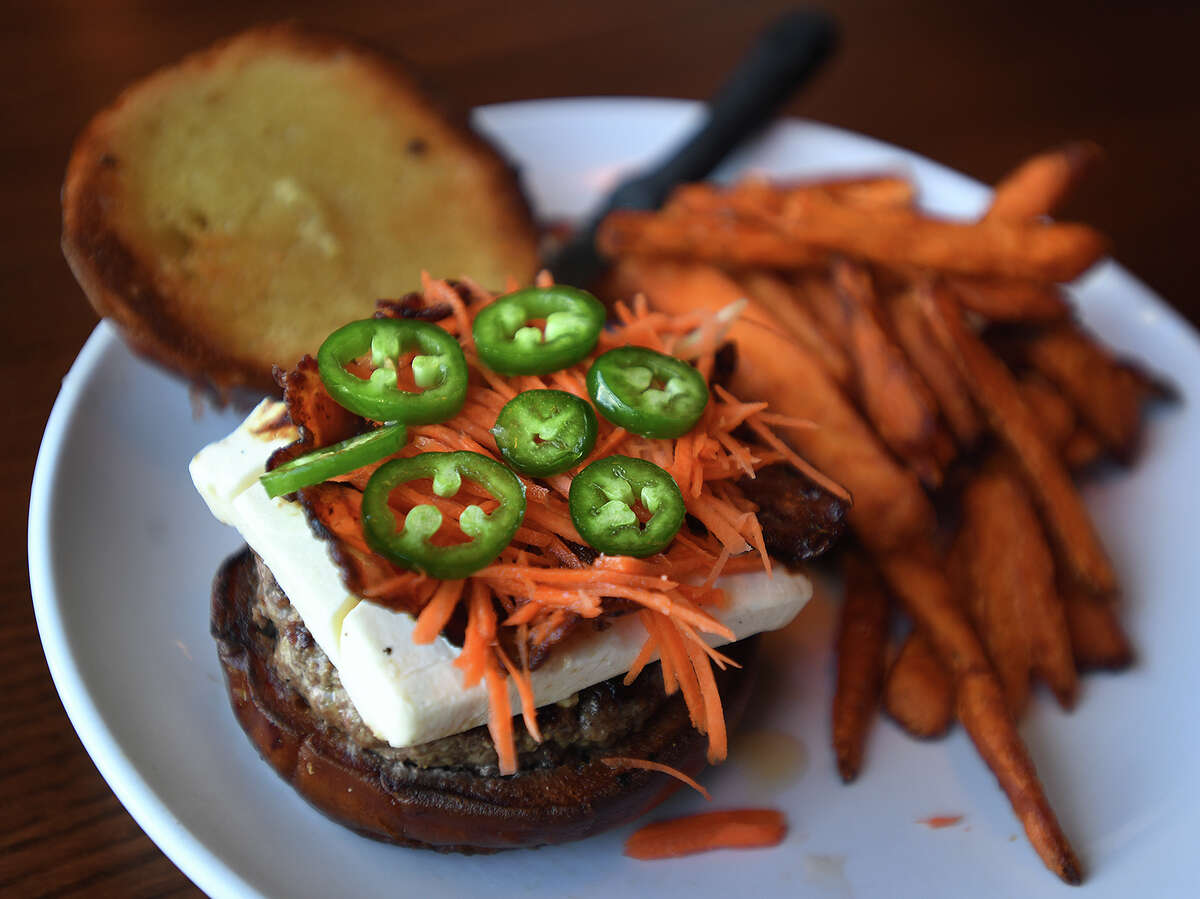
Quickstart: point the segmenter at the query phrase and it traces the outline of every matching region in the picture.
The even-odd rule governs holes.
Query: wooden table
[[[198,892],[140,831],[98,775],[61,709],[36,637],[24,554],[29,487],[39,440],[62,377],[96,321],[58,250],[58,190],[71,142],[90,116],[129,81],[191,50],[255,22],[294,16],[363,36],[406,57],[449,97],[466,106],[515,99],[570,95],[655,95],[703,98],[712,92],[762,23],[787,6],[779,1],[606,0],[598,3],[441,1],[435,4],[372,2],[323,3],[239,3],[216,0],[196,4],[92,3],[78,0],[8,8],[0,38],[0,119],[4,124],[0,188],[6,211],[0,219],[0,330],[8,344],[0,358],[0,380],[13,388],[3,414],[4,555],[0,570],[0,683],[5,693],[0,719],[0,893],[20,896],[77,894],[139,897]],[[1200,7],[1186,0],[1155,4],[1152,13],[1133,0],[1100,4],[1077,0],[1053,3],[848,0],[831,6],[843,24],[844,42],[837,58],[789,110],[912,148],[989,182],[1025,155],[1065,139],[1090,136],[1109,149],[1108,166],[1066,212],[1112,234],[1117,256],[1194,322],[1200,322],[1200,303],[1195,200],[1200,194],[1200,121],[1190,85],[1195,85],[1193,38],[1200,30]]]

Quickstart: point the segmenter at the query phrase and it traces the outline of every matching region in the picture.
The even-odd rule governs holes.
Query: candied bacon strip
[[[295,443],[276,453],[267,469],[272,469],[287,459],[275,459],[285,450],[290,460],[304,452],[333,444],[356,435],[364,429],[366,421],[338,404],[329,394],[320,378],[316,360],[307,354],[297,364],[296,368],[286,372],[277,370],[276,377],[283,391],[289,417],[299,430],[301,436]]]

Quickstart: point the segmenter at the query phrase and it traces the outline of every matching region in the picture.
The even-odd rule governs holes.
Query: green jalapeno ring
[[[474,321],[472,330],[479,359],[491,369],[505,375],[544,374],[565,368],[583,359],[593,351],[605,321],[605,307],[589,292],[566,286],[554,286],[547,288],[526,288],[500,298],[480,310]],[[545,329],[534,328],[529,323],[536,319],[545,319]]]
[[[679,487],[669,473],[651,462],[615,454],[591,463],[572,479],[568,500],[572,520],[581,537],[592,547],[606,554],[644,557],[662,551],[670,544],[683,523],[686,509]],[[652,516],[644,523],[640,523],[633,507],[639,501]]]
[[[509,543],[523,520],[526,504],[524,485],[508,468],[487,456],[469,451],[429,452],[384,463],[372,476],[363,491],[362,510],[364,536],[372,549],[394,562],[440,579],[461,579],[491,563]],[[483,486],[500,505],[490,513],[484,513],[479,505],[468,505],[460,515],[459,526],[471,541],[451,546],[435,546],[429,542],[443,522],[442,512],[430,504],[420,504],[408,512],[402,528],[398,529],[396,516],[388,502],[392,490],[403,483],[424,478],[432,479],[434,492],[443,498],[457,495],[463,478],[468,478]]]
[[[700,420],[709,399],[707,384],[696,368],[681,360],[643,347],[625,346],[608,351],[594,361],[587,374],[588,391],[599,411],[613,423],[642,436],[654,438],[677,438],[688,432]]]
[[[398,319],[367,319],[349,323],[328,336],[318,351],[318,369],[323,382],[333,399],[349,411],[376,421],[395,421],[411,424],[428,424],[443,421],[456,415],[464,405],[468,382],[467,365],[458,341],[442,328],[427,322]],[[400,389],[397,385],[396,360],[410,350],[418,351],[412,362],[414,380],[423,390],[418,393]],[[345,369],[345,364],[370,352],[375,369],[369,379],[360,378]]]
[[[312,451],[283,464],[261,476],[260,480],[269,497],[274,498],[326,481],[333,477],[350,472],[379,460],[400,450],[406,442],[406,429],[402,423],[395,423],[354,436],[335,444]]]
[[[547,477],[565,472],[582,462],[594,447],[598,432],[598,421],[590,405],[569,392],[549,389],[525,391],[510,400],[501,410],[491,431],[504,460],[517,471],[533,477]]]

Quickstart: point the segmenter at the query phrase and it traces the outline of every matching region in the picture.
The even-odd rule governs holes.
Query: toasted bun
[[[250,610],[260,585],[252,553],[247,549],[226,560],[214,581],[212,627],[235,715],[263,758],[312,805],[333,819],[368,837],[403,845],[449,851],[486,851],[566,842],[584,838],[639,817],[679,786],[662,773],[640,770],[614,770],[594,757],[556,766],[532,768],[504,778],[456,768],[423,768],[403,763],[385,764],[376,753],[364,751],[340,731],[322,725],[295,691],[278,680],[269,664],[269,640],[256,625]],[[679,694],[666,701],[636,734],[613,741],[601,754],[655,760],[695,776],[704,767],[707,741],[693,729]],[[745,667],[718,672],[718,682],[730,727],[740,717],[750,693],[754,640],[733,645],[727,651]]]
[[[252,29],[136,82],[89,124],[72,153],[63,190],[63,251],[96,311],[114,322],[134,349],[193,380],[223,393],[239,386],[273,392],[272,366],[290,367],[341,323],[372,315],[375,300],[416,290],[422,269],[439,278],[469,276],[488,287],[501,287],[509,277],[526,284],[537,266],[536,229],[513,172],[494,150],[464,124],[445,117],[396,61],[345,40],[289,24]]]

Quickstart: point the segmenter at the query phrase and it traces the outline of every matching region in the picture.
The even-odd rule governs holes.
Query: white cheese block
[[[457,733],[486,722],[488,706],[484,685],[463,689],[460,670],[453,665],[458,650],[442,637],[424,646],[412,643],[413,617],[365,601],[347,591],[324,543],[312,534],[302,509],[295,503],[268,498],[257,479],[282,436],[267,440],[253,432],[278,411],[278,405],[263,403],[231,437],[203,449],[191,462],[191,476],[217,518],[238,528],[245,540],[264,560],[319,645],[339,671],[342,683],[364,722],[384,741],[402,748]],[[560,701],[588,686],[628,670],[646,637],[636,616],[624,616],[602,631],[595,631],[571,642],[571,651],[554,653],[531,677],[539,706]],[[773,578],[761,573],[732,575],[719,580],[729,599],[724,607],[711,612],[740,638],[786,625],[811,597],[811,584],[804,576],[777,570]],[[713,646],[726,641],[711,637]]]
[[[414,617],[364,601],[345,617],[342,627],[338,666],[342,681],[364,721],[381,739],[400,747],[456,733],[486,722],[488,705],[483,683],[464,690],[460,671],[452,663],[458,652],[445,639],[420,647],[411,643]],[[647,636],[636,616],[626,616],[572,644],[570,652],[551,653],[546,662],[532,674],[532,686],[539,706],[563,700],[585,687],[629,670]],[[777,629],[789,623],[812,596],[811,584],[805,576],[779,571],[771,578],[764,573],[739,574],[718,580],[729,598],[726,607],[712,613],[741,639],[760,632]],[[724,638],[709,636],[708,641],[715,646],[727,642]],[[511,689],[513,708],[519,708],[516,690]]]
[[[266,461],[275,450],[297,440],[297,429],[292,425],[277,426],[281,416],[286,413],[286,405],[276,400],[264,399],[235,431],[225,438],[202,449],[191,461],[189,468],[194,484],[214,516],[224,524],[234,524],[230,507],[234,498],[253,485],[264,470]]]
[[[233,523],[246,541],[263,559],[318,644],[336,667],[341,668],[339,637],[344,617],[363,600],[346,590],[339,570],[330,557],[327,546],[313,534],[302,507],[281,497],[270,499],[261,484],[255,482],[235,498],[231,504]]]

